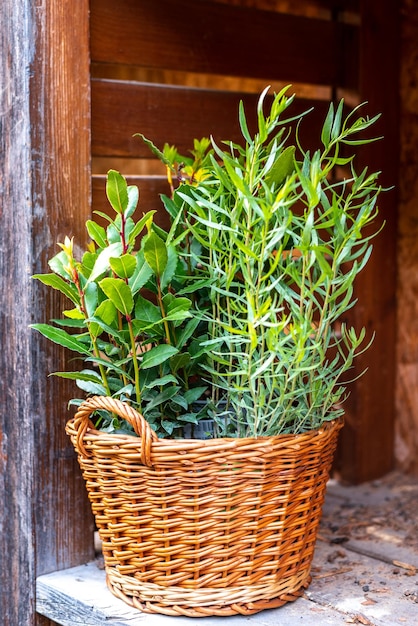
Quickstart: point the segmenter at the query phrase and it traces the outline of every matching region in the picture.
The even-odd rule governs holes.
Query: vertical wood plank
[[[3,625],[30,624],[34,609],[33,584],[35,565],[32,540],[33,518],[29,496],[34,487],[33,464],[33,428],[30,391],[32,372],[30,352],[31,339],[27,327],[31,318],[31,294],[28,286],[31,263],[30,170],[30,134],[28,73],[31,56],[31,43],[26,34],[31,28],[31,17],[25,0],[7,0],[0,4],[0,109],[1,121],[0,178],[1,226],[0,233],[0,291],[2,295],[1,319],[0,384],[1,411],[0,420],[0,602]]]
[[[400,89],[401,97],[400,133],[401,139],[400,169],[402,173],[399,189],[400,201],[398,236],[398,289],[397,308],[399,312],[397,347],[397,375],[396,402],[397,412],[395,444],[396,463],[402,470],[418,475],[418,297],[418,207],[417,202],[418,192],[418,5],[415,0],[402,0],[402,50]]]
[[[90,216],[90,114],[89,37],[88,0],[51,0],[47,3],[41,3],[36,14],[36,47],[32,71],[31,94],[32,148],[34,166],[32,176],[34,263],[34,271],[45,271],[47,258],[59,251],[56,241],[63,241],[65,235],[74,236],[76,245],[85,245],[85,222]],[[32,357],[37,366],[32,386],[33,399],[36,404],[34,443],[37,454],[35,460],[37,471],[37,499],[35,505],[37,574],[78,564],[93,556],[93,526],[84,486],[71,445],[64,431],[65,422],[69,415],[67,404],[69,398],[77,394],[76,387],[60,379],[47,378],[48,372],[68,369],[68,354],[38,336],[34,335]],[[37,283],[31,286],[35,294],[33,316],[38,321],[45,321],[60,314],[63,302],[59,293],[51,293],[41,285]]]
[[[361,5],[361,29],[359,91],[361,101],[368,101],[367,107],[364,112],[371,116],[380,112],[382,116],[374,128],[374,135],[383,135],[385,139],[364,147],[359,151],[360,165],[368,165],[371,171],[382,171],[381,184],[386,187],[395,185],[395,189],[381,194],[379,200],[380,222],[385,221],[385,227],[375,240],[373,253],[368,266],[358,277],[357,290],[359,301],[354,311],[354,320],[358,329],[365,325],[369,338],[375,333],[374,345],[358,360],[355,370],[355,375],[368,368],[366,374],[356,382],[347,405],[346,425],[341,434],[340,460],[343,477],[351,482],[357,483],[380,476],[392,469],[394,461],[394,445],[396,348],[396,264],[397,198],[399,147],[399,114],[398,110],[399,88],[399,3],[395,0],[388,0],[383,11],[380,0],[362,0]]]
[[[32,273],[46,269],[46,258],[56,249],[55,241],[69,231],[76,231],[89,213],[90,175],[89,156],[88,1],[3,0],[0,4],[0,119],[1,123],[0,190],[2,227],[0,231],[0,288],[2,296],[1,320],[0,383],[1,410],[0,415],[0,594],[1,620],[4,626],[36,624],[34,595],[36,574],[80,563],[93,555],[92,525],[82,483],[64,433],[66,406],[70,393],[65,386],[47,379],[47,372],[62,367],[63,354],[47,345],[28,326],[33,321],[45,321],[57,314],[57,298],[49,297],[30,277]]]

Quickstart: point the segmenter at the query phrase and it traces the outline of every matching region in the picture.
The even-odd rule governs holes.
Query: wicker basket
[[[278,607],[300,596],[310,581],[310,569],[328,474],[342,421],[329,422],[319,430],[297,435],[239,439],[185,440],[159,440],[145,420],[128,405],[108,397],[94,397],[83,403],[74,418],[67,423],[67,431],[76,449],[102,542],[108,585],[114,594],[140,611],[195,617],[214,615],[251,614],[267,608]],[[108,434],[95,430],[88,416],[99,407],[116,413],[130,422],[140,437]]]

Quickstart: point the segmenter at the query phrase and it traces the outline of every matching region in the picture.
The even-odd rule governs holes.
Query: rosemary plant
[[[371,119],[358,117],[358,107],[343,118],[343,100],[336,108],[331,104],[321,132],[322,147],[311,154],[300,143],[298,130],[300,118],[291,144],[293,118],[285,117],[293,98],[287,98],[284,91],[275,96],[268,114],[264,113],[265,90],[258,103],[258,127],[255,135],[250,135],[242,103],[239,114],[243,145],[227,143],[223,150],[213,142],[214,151],[201,182],[178,191],[188,229],[201,247],[199,263],[210,284],[211,309],[205,316],[209,326],[209,339],[203,344],[210,348],[211,360],[205,365],[214,397],[223,396],[235,416],[223,432],[237,436],[260,436],[309,430],[343,414],[341,403],[346,393],[346,374],[352,366],[354,358],[364,350],[365,331],[339,322],[343,314],[355,304],[353,289],[355,278],[367,263],[372,249],[370,227],[377,214],[376,201],[381,189],[377,181],[378,173],[356,172],[351,148],[373,140],[357,136],[372,125],[378,116]],[[337,167],[349,172],[339,181],[335,174]]]

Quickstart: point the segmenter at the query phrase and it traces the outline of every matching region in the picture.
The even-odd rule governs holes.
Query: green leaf
[[[84,302],[88,318],[93,314],[96,309],[98,301],[97,284],[95,283],[87,283],[84,292]]]
[[[167,433],[169,435],[171,435],[172,434],[174,429],[176,426],[177,425],[173,422],[164,419],[161,421],[161,425]]]
[[[186,391],[184,395],[189,405],[200,399],[203,394],[207,389],[207,386],[203,386],[199,387],[195,387],[190,389]]]
[[[144,322],[151,324],[162,321],[162,317],[160,308],[141,295],[138,295],[136,299],[135,308],[135,319]]]
[[[120,214],[124,213],[128,207],[129,202],[126,179],[121,174],[115,170],[109,170],[107,175],[106,192],[108,200],[115,211]]]
[[[172,357],[174,355],[178,353],[178,349],[173,346],[167,345],[159,345],[148,350],[150,351],[145,352],[142,358],[142,369],[147,369],[161,364]]]
[[[155,395],[153,399],[147,403],[147,410],[150,410],[166,402],[171,399],[176,395],[180,387],[172,385],[156,395]]]
[[[183,347],[188,340],[193,334],[195,330],[200,322],[199,318],[193,316],[187,323],[184,328],[181,332],[177,337],[176,345],[180,348]]]
[[[341,99],[338,106],[334,119],[331,130],[331,139],[335,141],[338,137],[340,134],[341,130],[342,112],[343,114],[344,99]]]
[[[147,237],[144,243],[144,256],[146,261],[156,276],[161,277],[167,265],[168,255],[166,244],[155,232],[151,232]]]
[[[120,345],[116,347],[123,346],[128,347],[128,343],[127,343],[123,334],[123,331],[119,332],[116,328],[107,324],[99,317],[93,316],[87,320],[92,326],[90,332],[94,336],[97,332],[97,337],[100,333],[100,331],[104,331],[114,340]],[[114,348],[113,344],[107,344]]]
[[[112,301],[108,299],[101,302],[94,313],[93,319],[99,319],[106,325],[104,326],[100,325],[97,321],[90,321],[89,330],[92,336],[97,337],[104,331],[108,332],[108,328],[117,320],[117,311],[115,305],[111,302]]]
[[[87,231],[91,239],[101,248],[105,248],[107,245],[106,232],[104,228],[92,220],[87,220],[86,225]]]
[[[32,324],[30,327],[36,330],[48,339],[62,346],[78,353],[90,356],[91,352],[78,340],[76,335],[71,335],[62,329],[53,327],[46,324]]]
[[[192,307],[192,302],[189,298],[183,297],[173,297],[170,301],[167,308],[167,316],[177,311],[187,311]]]
[[[88,382],[101,383],[101,378],[99,374],[95,373],[91,370],[81,370],[83,371],[71,372],[54,372],[53,375],[56,376],[67,379],[76,380],[82,380]],[[93,373],[86,373],[91,372]]]
[[[137,255],[137,263],[136,268],[129,280],[128,283],[134,295],[148,282],[153,275],[153,272],[150,266],[145,261],[144,255],[143,251],[139,251]]]
[[[167,251],[167,262],[163,273],[161,277],[161,289],[165,289],[171,282],[175,274],[177,268],[178,262],[178,256],[175,249],[174,245],[170,245],[166,247]]]
[[[140,133],[137,133],[132,136],[136,137],[140,137],[155,156],[166,165],[171,168],[171,164],[170,162],[160,150],[155,146],[151,140],[147,139],[144,135]]]
[[[148,224],[148,228],[152,222],[153,215],[157,212],[154,210],[148,212],[136,223],[131,231],[130,231],[128,240],[130,245],[133,245],[137,236],[140,234],[144,227]]]
[[[81,267],[79,269],[84,277],[87,278],[90,276],[93,269],[98,256],[97,252],[86,251],[82,257]]]
[[[287,177],[293,173],[295,169],[294,158],[296,146],[288,146],[279,156],[266,176],[266,182],[269,186],[273,183],[279,185],[283,183]]]
[[[179,352],[173,355],[170,359],[170,367],[172,372],[176,373],[180,369],[184,368],[189,364],[191,360],[191,355],[187,352]]]
[[[175,384],[177,383],[177,379],[173,375],[169,374],[160,378],[153,379],[153,380],[145,385],[147,389],[150,389],[156,387],[163,386],[167,384]]]
[[[253,141],[249,132],[248,129],[245,113],[243,101],[241,100],[239,104],[239,121],[242,134],[247,143],[251,145],[253,144]]]
[[[118,257],[122,252],[122,245],[119,241],[109,245],[100,252],[97,258],[91,273],[88,279],[88,283],[89,282],[95,281],[107,271],[108,271],[110,266],[109,262],[110,258],[114,257]]]
[[[132,216],[137,206],[139,198],[139,191],[137,186],[132,185],[127,187],[128,199],[128,205],[126,209],[124,214],[126,218]]]
[[[64,316],[71,319],[72,320],[85,320],[85,316],[84,315],[80,310],[79,308],[73,308],[75,309],[67,310],[63,310],[62,312]]]
[[[38,280],[44,284],[53,288],[61,292],[75,304],[80,304],[80,298],[76,289],[63,280],[61,277],[54,274],[36,274],[31,277]]]
[[[322,129],[321,136],[321,140],[326,149],[328,147],[330,142],[331,134],[331,130],[334,114],[334,106],[332,101],[330,104],[326,118]]]
[[[100,281],[99,285],[106,295],[120,312],[126,316],[129,316],[133,308],[134,304],[132,292],[129,286],[125,282],[125,281],[119,278],[113,278],[107,277]]]
[[[114,257],[109,259],[110,266],[113,271],[118,277],[123,278],[130,278],[133,274],[136,268],[137,262],[136,257],[131,254],[125,254],[119,257]]]
[[[67,254],[62,250],[49,260],[48,264],[52,271],[67,280],[71,277],[69,271],[66,269],[69,263],[69,259]]]
[[[96,382],[86,381],[78,378],[76,382],[78,387],[87,393],[87,394],[94,395],[106,396],[107,392],[105,388],[102,384]]]

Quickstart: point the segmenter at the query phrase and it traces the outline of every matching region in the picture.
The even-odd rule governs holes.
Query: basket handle
[[[95,427],[89,416],[96,410],[101,409],[105,409],[114,413],[126,420],[131,425],[140,439],[141,445],[141,458],[144,465],[152,468],[151,455],[152,442],[159,440],[157,436],[143,416],[126,403],[108,396],[94,396],[84,401],[79,407],[74,417],[74,427],[77,432],[76,441],[76,446],[78,453],[85,457],[89,456],[84,445],[84,437],[88,429]]]

